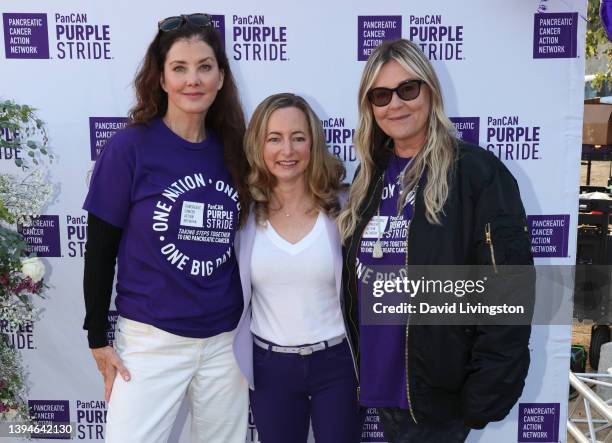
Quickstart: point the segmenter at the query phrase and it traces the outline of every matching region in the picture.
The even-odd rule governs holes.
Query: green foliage
[[[31,419],[27,404],[27,389],[21,356],[14,349],[9,346],[8,339],[4,334],[0,334],[0,418],[2,421],[11,420],[28,423]],[[15,415],[11,418],[7,417],[7,410],[12,410]]]
[[[52,188],[46,179],[46,166],[42,161],[51,162],[53,158],[48,145],[48,139],[44,123],[36,116],[32,107],[27,105],[20,105],[10,100],[0,101],[0,147],[18,150],[20,158],[15,158],[15,164],[23,170],[28,170],[25,174],[0,173],[0,323],[3,327],[3,332],[14,331],[31,323],[35,320],[37,312],[33,302],[33,297],[41,297],[47,287],[37,276],[35,282],[27,273],[27,269],[32,270],[32,266],[44,266],[34,258],[29,258],[28,243],[15,229],[15,224],[22,224],[41,214],[50,197]],[[20,354],[8,340],[8,335],[0,333],[0,423],[8,420],[26,422],[30,420],[27,401],[27,387],[25,373]],[[29,268],[24,268],[24,261],[27,257]]]
[[[53,156],[48,149],[48,137],[44,126],[44,122],[35,115],[35,109],[27,105],[20,105],[10,100],[0,101],[0,129],[6,130],[10,136],[10,141],[0,138],[0,147],[18,149],[27,154],[28,160],[19,159],[15,158],[15,164],[24,170],[29,168],[31,162],[37,166],[44,156],[51,161]]]
[[[585,52],[586,58],[599,57],[605,57],[607,60],[606,70],[602,72],[597,72],[594,79],[591,84],[594,89],[601,90],[605,82],[609,82],[612,78],[612,45],[607,45],[607,48],[600,51],[599,46],[609,42],[601,22],[599,14],[600,0],[588,0],[587,11],[587,17],[588,21],[587,26]]]

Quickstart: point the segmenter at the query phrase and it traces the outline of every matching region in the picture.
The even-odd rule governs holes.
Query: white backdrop
[[[180,13],[207,12],[216,15],[217,25],[224,30],[226,46],[247,115],[269,94],[288,90],[305,96],[323,121],[331,150],[344,160],[351,178],[357,163],[351,139],[356,122],[356,94],[365,56],[380,40],[402,36],[421,43],[437,70],[443,86],[448,115],[454,118],[463,137],[495,152],[517,177],[532,229],[554,225],[545,235],[532,230],[536,264],[574,264],[575,253],[584,70],[585,0],[548,0],[546,14],[537,14],[540,1],[473,0],[467,3],[450,0],[401,2],[397,0],[284,2],[268,0],[256,2],[211,0],[205,4],[182,0],[143,5],[137,2],[57,0],[45,3],[4,0],[0,6],[3,17],[0,50],[0,98],[34,106],[45,123],[57,158],[52,170],[52,180],[60,185],[60,193],[48,209],[42,235],[29,240],[46,256],[48,290],[41,319],[25,331],[4,330],[22,351],[29,373],[33,411],[41,411],[54,404],[51,420],[77,422],[76,440],[102,441],[105,420],[102,382],[87,347],[85,332],[81,329],[84,312],[81,284],[86,225],[81,207],[96,150],[122,121],[134,100],[130,83],[161,18]],[[571,329],[569,317],[565,326],[534,326],[531,345],[532,362],[525,392],[506,420],[470,434],[468,442],[565,442]],[[370,415],[364,430],[364,442],[384,442],[376,415]],[[0,151],[0,172],[17,171],[12,158],[20,152]],[[180,435],[189,418],[182,414],[171,441],[188,442],[187,434]],[[264,38],[256,42],[249,38],[255,28]],[[251,421],[249,441],[258,441]]]

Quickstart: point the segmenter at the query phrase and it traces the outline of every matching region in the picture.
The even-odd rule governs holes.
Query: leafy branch
[[[612,46],[610,45],[599,15],[600,4],[600,0],[588,0],[587,13],[587,20],[586,43],[585,52],[586,58],[593,58],[604,57],[607,61],[606,70],[595,73],[595,77],[591,84],[595,90],[601,90],[605,82],[612,80]]]
[[[7,148],[15,150],[15,164],[24,170],[30,167],[30,162],[37,166],[43,157],[47,157],[51,162],[53,155],[48,148],[49,139],[43,121],[36,116],[35,109],[27,105],[20,105],[10,100],[0,101],[0,148]],[[17,158],[17,154],[21,150],[26,154],[26,158]]]

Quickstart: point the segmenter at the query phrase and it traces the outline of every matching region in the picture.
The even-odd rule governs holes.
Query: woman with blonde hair
[[[255,110],[245,135],[245,150],[250,167],[247,182],[253,202],[247,222],[237,241],[245,310],[239,324],[235,345],[238,362],[251,387],[251,406],[262,443],[307,442],[310,420],[317,443],[360,443],[361,417],[357,397],[356,373],[345,332],[340,305],[341,247],[335,220],[340,208],[339,194],[344,173],[343,165],[327,151],[320,121],[304,99],[294,94],[284,93],[269,96]]]
[[[395,266],[406,271],[413,265],[529,265],[533,263],[526,226],[526,218],[516,181],[506,167],[490,152],[457,139],[452,124],[444,112],[441,88],[432,66],[415,43],[401,39],[382,43],[371,55],[364,68],[359,91],[359,121],[355,136],[355,144],[361,163],[353,182],[347,206],[338,218],[343,247],[343,294],[347,331],[358,361],[362,406],[377,408],[389,442],[463,442],[472,428],[479,429],[506,416],[521,394],[529,365],[530,325],[512,326],[419,325],[411,324],[385,325],[360,323],[359,308],[366,295],[360,287],[368,270],[381,265]],[[526,266],[525,274],[519,277],[533,289],[532,266]]]

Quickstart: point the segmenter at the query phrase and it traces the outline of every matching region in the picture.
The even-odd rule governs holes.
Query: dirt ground
[[[595,186],[607,186],[607,182],[609,175],[610,162],[606,161],[592,161],[591,172],[591,176],[590,185]],[[581,172],[580,185],[586,185],[587,167],[586,162],[582,162],[586,164],[581,165]]]
[[[593,161],[591,165],[591,175],[590,186],[607,186],[609,174],[610,162],[606,161]],[[572,329],[572,344],[579,344],[584,346],[588,354],[591,332],[591,324],[586,322],[581,323],[574,321]],[[581,176],[580,185],[586,185],[587,165],[581,165]],[[579,416],[584,417],[584,406],[580,405],[577,410]],[[575,443],[575,441],[568,433],[567,443]],[[600,441],[607,435],[604,433],[598,433],[598,437]],[[569,405],[570,411],[576,400],[569,400]],[[592,370],[587,361],[587,372],[594,372]],[[587,429],[587,425],[580,425],[579,428],[585,430]]]

